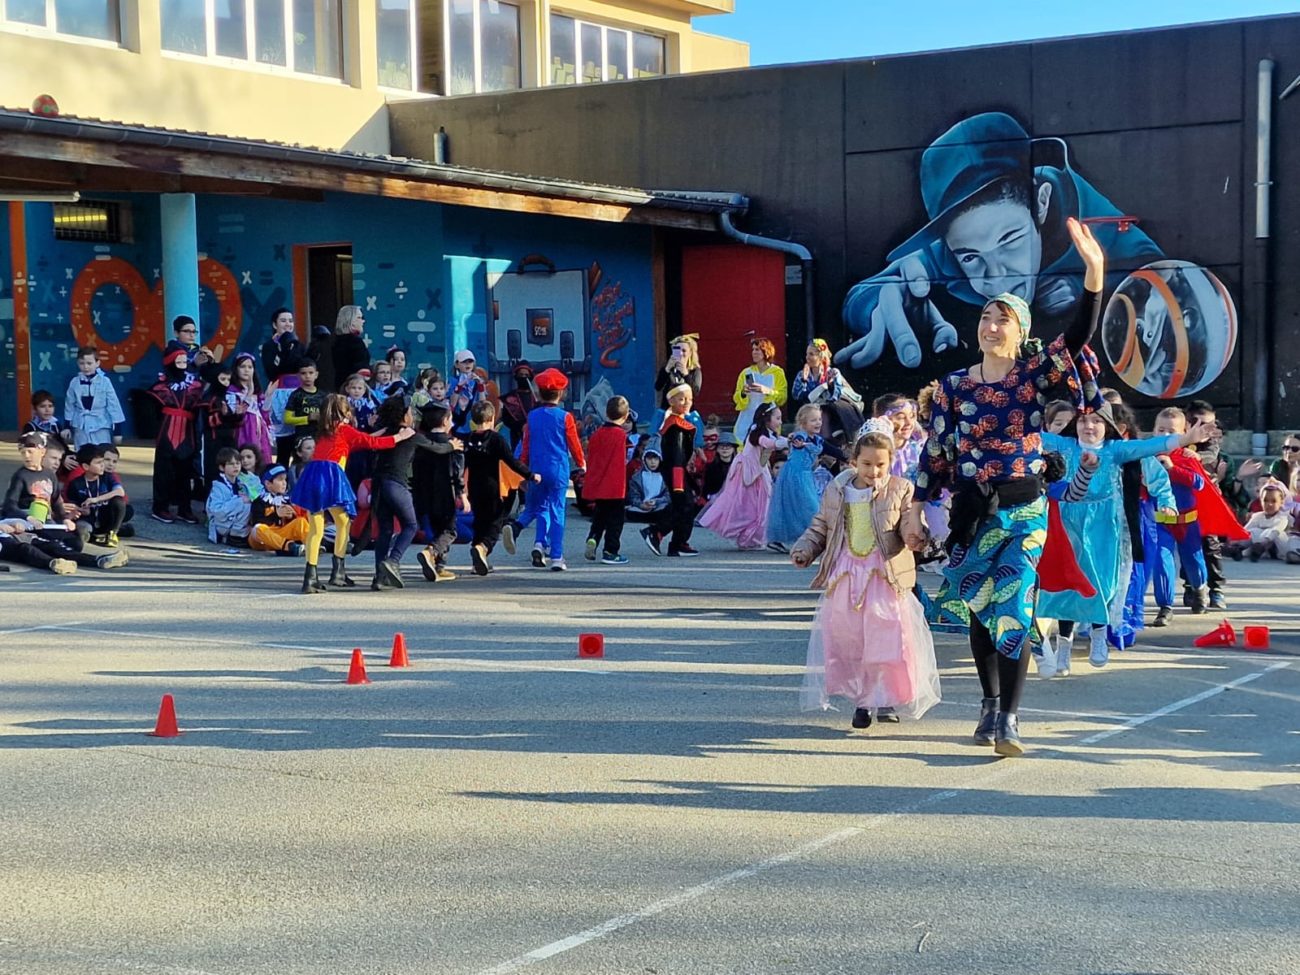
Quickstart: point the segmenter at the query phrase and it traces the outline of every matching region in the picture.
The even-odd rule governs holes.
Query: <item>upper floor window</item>
[[[498,0],[448,0],[447,39],[450,68],[447,94],[454,95],[515,89],[522,88],[522,56],[520,11],[517,5]]]
[[[0,19],[10,23],[45,29],[62,34],[119,43],[121,35],[119,0],[0,0]]]
[[[409,90],[415,88],[416,42],[415,0],[377,0],[377,31],[378,77],[380,86]]]
[[[342,0],[161,0],[162,47],[170,51],[206,57],[220,57],[288,68],[301,73],[341,79]]]
[[[550,18],[550,84],[557,85],[619,80],[663,75],[666,71],[665,43],[663,38],[645,33],[580,21],[560,14],[552,14]]]

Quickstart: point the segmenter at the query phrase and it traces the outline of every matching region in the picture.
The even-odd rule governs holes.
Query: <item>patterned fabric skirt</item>
[[[357,515],[356,496],[342,468],[337,462],[313,460],[307,463],[293,487],[291,494],[292,503],[312,513],[324,512],[333,507],[343,508],[352,518]]]
[[[960,618],[964,611],[978,619],[990,632],[998,653],[1017,660],[1025,645],[1038,643],[1039,637],[1034,621],[1038,590],[1038,563],[1047,535],[1047,498],[1041,497],[1022,504],[1000,509],[982,521],[970,546],[954,545],[936,601],[942,611],[953,618]]]

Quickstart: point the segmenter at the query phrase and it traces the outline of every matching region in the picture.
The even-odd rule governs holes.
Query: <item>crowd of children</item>
[[[604,404],[604,420],[585,442],[564,403],[569,379],[555,368],[535,374],[526,362],[511,371],[516,388],[499,398],[469,350],[456,351],[451,382],[428,367],[408,382],[403,350],[393,349],[369,368],[340,377],[338,390],[320,388],[317,365],[282,326],[282,308],[261,358],[269,382],[263,387],[254,355],[240,353],[226,366],[177,341],[165,349],[162,372],[150,390],[162,413],[154,458],[151,518],[198,524],[194,503],[202,499],[210,542],[304,559],[303,594],[353,587],[346,558],[368,544],[374,548],[373,590],[403,588],[403,555],[420,538],[416,559],[426,581],[451,582],[448,554],[457,537],[467,537],[474,574],[488,575],[498,542],[512,555],[522,532],[535,525],[530,564],[562,573],[569,484],[591,516],[583,557],[614,567],[628,564],[622,534],[631,521],[654,556],[691,557],[696,524],[746,550],[773,549],[804,568],[821,558],[813,586],[822,590],[809,642],[803,704],[825,708],[837,697],[853,703],[853,727],[920,717],[940,699],[931,630],[945,611],[917,585],[917,564],[943,558],[949,495],[926,498],[927,545],[916,554],[903,541],[933,390],[878,396],[862,429],[824,438],[822,407],[802,405],[787,430],[779,403],[750,395],[735,432],[721,430],[717,416],[699,421],[691,382],[663,383],[661,420],[644,436],[626,397],[614,395]],[[1069,401],[1050,402],[1043,411],[1043,449],[1058,456],[1048,544],[1068,545],[1081,576],[1075,588],[1041,587],[1032,650],[1041,677],[1068,676],[1075,631],[1088,630],[1089,662],[1100,668],[1144,626],[1168,626],[1181,578],[1184,605],[1194,614],[1227,607],[1221,557],[1300,561],[1300,434],[1266,477],[1256,461],[1236,467],[1223,452],[1213,407],[1202,401],[1158,412],[1149,438],[1117,394],[1108,390],[1105,405],[1080,411]],[[0,558],[66,574],[80,566],[110,569],[126,564],[134,511],[115,472],[121,406],[94,348],[82,348],[59,417],[54,395],[38,390],[0,517]],[[327,582],[316,573],[325,546],[333,553]],[[771,370],[764,348],[756,348],[754,369]],[[1157,607],[1148,623],[1143,608],[1151,590]],[[1252,498],[1242,482],[1259,481]]]

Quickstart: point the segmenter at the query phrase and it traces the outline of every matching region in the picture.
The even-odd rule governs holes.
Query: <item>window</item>
[[[448,95],[516,89],[522,88],[522,56],[520,11],[517,5],[498,0],[447,0],[449,29],[447,33],[450,68]]]
[[[45,28],[61,34],[119,43],[120,39],[120,0],[0,0],[0,19],[13,23]]]
[[[81,201],[73,203],[53,203],[53,225],[55,240],[61,240],[106,243],[131,243],[130,209],[120,202],[103,202]]]
[[[568,16],[552,13],[550,20],[551,84],[556,85],[620,80],[664,75],[666,69],[665,43],[663,38],[639,32],[578,21]]]
[[[379,85],[409,90],[415,87],[414,66],[416,62],[413,0],[377,0],[377,40]]]
[[[342,78],[341,35],[341,0],[161,0],[162,45],[165,50],[204,57],[214,57],[284,67],[298,72],[336,78]]]

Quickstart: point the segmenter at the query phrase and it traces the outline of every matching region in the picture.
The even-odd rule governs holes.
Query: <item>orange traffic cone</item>
[[[1194,646],[1200,648],[1231,646],[1235,645],[1237,640],[1236,633],[1229,620],[1224,619],[1220,626],[1214,630],[1194,640]]]
[[[393,645],[392,653],[389,664],[390,667],[410,667],[407,651],[406,642],[403,634],[399,632],[395,635]]]
[[[363,656],[361,650],[358,648],[353,650],[349,673],[345,682],[350,685],[363,684],[369,684],[370,681],[366,674]]]
[[[604,658],[604,635],[599,633],[585,633],[578,636],[578,658]]]
[[[154,731],[149,733],[150,737],[169,738],[179,737],[181,733],[178,728],[173,698],[172,694],[163,694]]]

